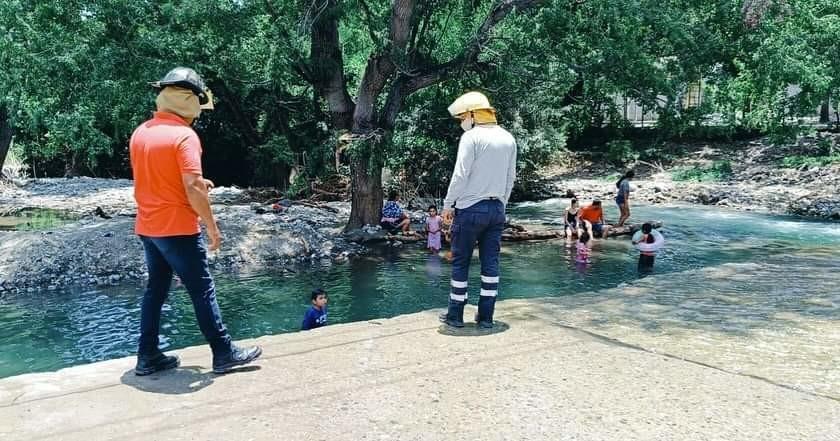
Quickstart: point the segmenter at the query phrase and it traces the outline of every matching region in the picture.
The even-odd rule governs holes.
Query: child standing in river
[[[428,216],[426,221],[427,241],[427,247],[431,253],[438,253],[441,248],[441,234],[443,222],[442,218],[438,215],[436,206],[433,205],[428,208]]]
[[[644,223],[641,229],[635,233],[631,240],[633,244],[640,252],[638,263],[638,270],[641,272],[649,272],[653,270],[656,252],[664,245],[664,237],[656,230],[654,230],[652,224],[648,223]]]
[[[576,245],[576,254],[575,259],[576,263],[582,264],[586,264],[591,263],[590,254],[590,249],[588,243],[590,240],[590,236],[588,232],[584,230],[580,233],[579,239]]]

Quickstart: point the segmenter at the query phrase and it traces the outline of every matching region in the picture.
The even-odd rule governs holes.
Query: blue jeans
[[[469,267],[476,242],[478,242],[481,265],[481,289],[479,299],[479,321],[492,322],[499,281],[499,256],[501,244],[501,237],[505,223],[505,207],[500,200],[484,200],[464,209],[458,209],[451,229],[452,239],[452,271],[448,318],[452,320],[463,321],[463,309],[467,302]]]
[[[173,272],[177,274],[189,293],[193,304],[198,324],[214,355],[221,356],[231,353],[231,338],[224,325],[216,298],[214,282],[209,272],[205,245],[199,234],[186,236],[154,237],[139,236],[144,247],[149,276],[148,282],[142,301],[139,347],[138,354],[152,356],[159,353],[159,340],[161,309],[169,293]]]

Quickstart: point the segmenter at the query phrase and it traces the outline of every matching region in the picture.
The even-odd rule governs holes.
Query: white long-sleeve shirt
[[[467,208],[482,200],[495,198],[507,205],[516,176],[516,161],[517,149],[515,139],[509,132],[497,125],[478,126],[464,133],[460,140],[456,163],[444,203],[444,208]]]

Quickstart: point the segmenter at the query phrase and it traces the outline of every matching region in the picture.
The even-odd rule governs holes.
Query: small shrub
[[[12,182],[28,178],[27,167],[22,158],[22,155],[14,145],[8,151],[7,156],[0,172],[0,181],[6,179]]]
[[[292,199],[303,198],[309,195],[310,190],[309,179],[302,174],[297,176],[290,184],[288,188],[285,192],[286,198]]]
[[[617,165],[623,165],[635,161],[639,158],[639,153],[635,151],[633,144],[628,140],[615,140],[607,142],[607,160]]]
[[[672,180],[679,181],[713,182],[727,180],[732,174],[731,162],[725,160],[713,162],[710,166],[703,167],[699,166],[689,167],[680,167],[671,172]]]
[[[768,140],[771,144],[776,146],[788,144],[795,142],[797,138],[803,130],[802,127],[785,125],[772,128],[768,136]]]

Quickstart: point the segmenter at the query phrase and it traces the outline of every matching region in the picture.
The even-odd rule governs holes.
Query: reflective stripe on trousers
[[[468,296],[467,292],[468,288],[469,268],[476,242],[478,242],[481,265],[481,287],[479,299],[480,307],[483,302],[485,307],[489,309],[489,320],[492,316],[492,308],[498,293],[499,277],[499,255],[501,243],[501,236],[504,229],[505,219],[504,206],[500,200],[484,200],[468,208],[456,210],[456,215],[452,227],[452,269],[450,302],[451,306],[460,306],[461,312]]]

